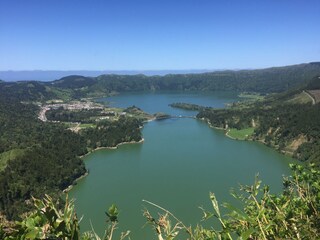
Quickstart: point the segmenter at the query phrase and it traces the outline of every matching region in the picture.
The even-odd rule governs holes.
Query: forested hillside
[[[311,63],[282,67],[253,70],[229,71],[220,71],[198,74],[171,74],[163,76],[127,75],[102,75],[96,78],[77,76],[71,76],[63,78],[59,80],[48,83],[51,87],[67,89],[74,89],[74,96],[80,97],[89,96],[100,96],[114,92],[135,91],[152,91],[163,90],[186,91],[208,91],[221,90],[244,91],[266,93],[277,92],[281,92],[307,83],[307,81],[315,76],[320,74],[320,63]]]
[[[292,91],[267,97],[264,102],[258,102],[247,107],[239,106],[235,105],[234,107],[227,109],[212,109],[208,108],[202,109],[196,117],[208,120],[212,126],[227,129],[243,129],[254,128],[254,132],[248,139],[258,140],[283,152],[291,154],[295,157],[303,161],[311,161],[320,166],[320,103],[316,104],[301,102],[301,97],[304,93],[304,89],[308,90],[315,89],[319,86],[320,79],[316,76],[308,85]]]
[[[85,173],[85,167],[83,161],[76,156],[86,153],[86,147],[84,139],[71,132],[66,130],[60,126],[48,123],[44,123],[38,120],[35,106],[1,98],[0,101],[0,161],[3,165],[0,174],[0,209],[10,218],[17,217],[17,214],[23,212],[29,208],[24,202],[32,197],[30,195],[41,197],[47,192],[56,192],[65,188],[73,182],[77,178]]]
[[[8,219],[16,219],[18,215],[30,209],[31,205],[26,204],[32,197],[42,197],[47,193],[57,197],[60,195],[61,191],[73,183],[75,179],[83,175],[86,171],[84,163],[79,157],[92,149],[99,147],[113,147],[122,142],[131,141],[141,141],[141,135],[140,128],[141,122],[137,120],[124,117],[118,121],[113,122],[105,121],[100,122],[96,127],[81,131],[77,134],[67,129],[65,125],[58,123],[42,122],[37,117],[39,109],[36,105],[24,103],[20,102],[20,96],[15,94],[10,99],[0,96],[0,207],[0,211],[6,215]]]
[[[137,75],[103,75],[96,77],[87,77],[75,75],[68,76],[52,82],[23,81],[19,82],[0,82],[0,92],[7,96],[18,93],[21,101],[31,100],[32,101],[43,101],[51,99],[61,99],[65,100],[76,99],[87,97],[100,97],[119,92],[132,91],[158,91],[162,90],[177,91],[204,91],[225,90],[267,93],[278,92],[282,92],[302,85],[306,85],[309,80],[320,74],[320,62],[313,63],[271,68],[252,70],[245,70],[233,71],[229,70],[195,74],[170,74],[163,76],[146,76],[141,74]]]
[[[0,90],[1,96],[2,98],[13,99],[23,101],[42,101],[48,99],[55,98],[56,96],[52,91],[41,82],[31,81],[26,82],[22,81],[23,82],[0,82]]]

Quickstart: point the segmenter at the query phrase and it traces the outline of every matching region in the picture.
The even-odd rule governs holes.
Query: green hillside
[[[128,75],[104,75],[94,78],[88,78],[80,76],[70,76],[50,83],[50,85],[55,87],[72,89],[76,92],[74,96],[82,97],[87,96],[98,96],[105,95],[112,92],[139,91],[155,91],[159,90],[186,91],[203,91],[226,90],[267,93],[276,92],[282,92],[295,87],[305,84],[316,75],[320,75],[320,63],[311,63],[282,67],[252,70],[229,71],[220,71],[198,74],[171,74],[163,76]]]
[[[232,133],[236,133],[254,128],[254,131],[245,138],[249,139],[264,142],[265,144],[274,148],[284,153],[289,154],[303,161],[308,161],[315,162],[319,167],[320,163],[320,103],[313,104],[310,98],[303,92],[306,87],[310,88],[310,84],[313,86],[318,86],[320,79],[315,76],[308,85],[286,92],[269,96],[263,101],[256,102],[245,107],[241,105],[236,104],[232,107],[228,109],[214,109],[206,108],[201,110],[197,116],[199,119],[207,119],[212,126],[231,130],[231,136],[236,136]],[[240,136],[234,138],[243,139]]]
[[[68,76],[52,82],[23,81],[19,82],[0,82],[0,92],[7,97],[15,96],[22,101],[44,101],[52,99],[60,99],[64,100],[77,99],[88,97],[100,97],[115,93],[131,91],[159,91],[163,90],[170,91],[208,91],[223,90],[228,91],[251,92],[268,93],[281,92],[298,87],[302,85],[307,86],[309,80],[320,74],[320,63],[309,63],[296,65],[253,70],[247,70],[233,71],[229,70],[195,74],[171,74],[163,76],[125,75],[103,75],[96,77],[87,77],[75,75]],[[310,87],[318,86],[309,83]]]
[[[78,157],[85,154],[90,150],[99,147],[113,147],[120,143],[127,141],[141,141],[141,133],[140,129],[141,121],[134,118],[123,117],[116,121],[111,122],[107,121],[102,121],[89,128],[81,130],[79,133],[71,132],[64,123],[41,122],[38,118],[39,106],[29,103],[21,103],[19,99],[26,99],[19,97],[19,91],[8,99],[0,95],[0,206],[0,212],[6,215],[7,219],[17,219],[20,214],[24,212],[29,211],[32,206],[25,204],[33,197],[38,197],[42,198],[44,194],[49,193],[56,198],[60,196],[62,190],[66,189],[69,185],[73,184],[75,180],[86,173],[84,162]],[[24,85],[28,91],[29,85]],[[38,96],[36,92],[34,96]]]

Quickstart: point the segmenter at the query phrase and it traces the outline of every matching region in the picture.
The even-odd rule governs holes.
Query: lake
[[[229,193],[231,188],[238,189],[239,184],[252,184],[257,173],[265,184],[270,185],[273,192],[279,192],[282,187],[282,176],[290,173],[288,165],[292,160],[261,144],[254,142],[233,140],[226,137],[223,131],[210,128],[205,122],[195,119],[183,118],[179,119],[168,119],[146,123],[142,131],[145,141],[140,144],[121,145],[117,150],[99,150],[85,157],[85,162],[90,174],[79,182],[69,193],[70,197],[75,198],[78,217],[84,216],[80,226],[82,231],[91,230],[90,221],[98,233],[102,234],[105,224],[105,210],[114,202],[120,209],[120,231],[131,230],[131,239],[156,239],[151,226],[143,227],[146,221],[142,215],[142,211],[146,206],[155,216],[159,210],[141,201],[145,199],[155,203],[171,211],[187,225],[200,222],[202,215],[199,205],[210,210],[209,192],[214,192],[220,203],[227,201],[237,205]],[[110,105],[120,107],[137,106],[149,113],[163,112],[175,115],[194,115],[197,113],[171,108],[167,105],[174,102],[185,102],[222,108],[227,103],[239,100],[236,93],[224,92],[204,93],[133,93],[120,95],[100,100],[109,102]]]

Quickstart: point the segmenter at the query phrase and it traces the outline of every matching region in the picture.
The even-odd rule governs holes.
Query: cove
[[[75,200],[78,217],[84,216],[80,226],[82,231],[91,230],[90,221],[98,233],[102,235],[105,225],[105,216],[104,211],[114,202],[120,209],[120,223],[118,232],[127,230],[131,231],[131,239],[156,239],[153,231],[149,226],[143,227],[145,220],[141,212],[145,206],[154,214],[159,210],[143,203],[142,198],[151,201],[171,211],[187,225],[199,223],[203,214],[198,207],[202,206],[210,211],[209,192],[214,192],[219,202],[234,202],[229,193],[231,188],[238,189],[239,184],[253,184],[255,174],[259,174],[264,183],[270,185],[273,192],[281,191],[282,175],[289,175],[288,163],[293,160],[259,143],[233,140],[226,137],[222,131],[210,128],[205,122],[193,119],[169,119],[160,121],[148,122],[143,129],[144,143],[123,145],[116,150],[99,150],[85,157],[85,163],[91,174],[79,181],[69,194]],[[218,92],[209,94],[191,93],[137,93],[120,95],[106,99],[111,105],[123,107],[135,105],[150,113],[163,112],[179,115],[195,115],[194,112],[173,109],[167,106],[171,102],[188,102],[207,106],[222,107],[227,103],[238,100],[236,93],[228,93]]]

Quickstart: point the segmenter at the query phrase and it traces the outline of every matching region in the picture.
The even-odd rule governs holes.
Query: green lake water
[[[131,230],[131,239],[157,239],[150,226],[143,227],[146,221],[142,215],[142,210],[146,207],[153,213],[158,213],[157,209],[142,202],[145,199],[155,203],[171,211],[187,225],[200,222],[202,215],[199,205],[210,210],[209,192],[214,192],[221,203],[227,201],[236,204],[229,193],[231,188],[238,189],[239,184],[253,184],[255,174],[259,174],[264,183],[270,185],[273,192],[281,191],[282,176],[289,174],[288,162],[294,161],[259,143],[233,140],[225,137],[223,131],[209,128],[205,122],[194,119],[185,118],[181,119],[170,119],[145,123],[143,130],[144,143],[123,145],[116,150],[99,150],[87,156],[84,161],[91,174],[79,181],[69,194],[71,198],[76,198],[76,209],[79,217],[84,216],[81,225],[81,231],[91,230],[90,221],[98,233],[102,234],[105,224],[105,210],[114,202],[120,209],[120,231]],[[183,93],[144,93],[119,95],[105,100],[114,106],[125,107],[135,105],[150,113],[163,112],[178,115],[195,115],[195,112],[185,111],[168,107],[169,102],[188,102],[207,106],[222,107],[227,103],[239,100],[234,93],[225,93],[217,92],[212,94]]]

